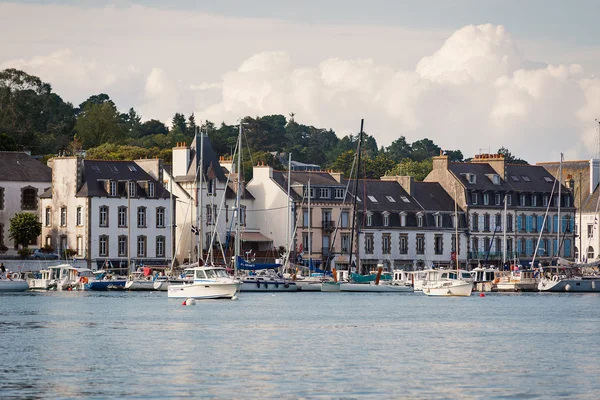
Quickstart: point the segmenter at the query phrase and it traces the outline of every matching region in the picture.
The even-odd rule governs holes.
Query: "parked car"
[[[31,255],[31,258],[38,260],[42,259],[49,260],[57,260],[59,259],[59,255],[55,253],[49,253],[45,252],[40,249],[35,249]]]

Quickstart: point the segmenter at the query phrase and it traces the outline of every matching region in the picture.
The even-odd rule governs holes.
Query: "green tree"
[[[175,130],[179,133],[185,134],[187,130],[187,124],[186,119],[184,114],[180,113],[176,113],[172,119],[172,125],[171,130]]]
[[[195,136],[197,126],[194,113],[192,113],[188,118],[186,134],[186,136],[191,137]]]
[[[77,137],[82,143],[83,147],[87,149],[98,146],[104,143],[121,143],[124,139],[127,128],[113,102],[109,101],[99,104],[95,104],[91,103],[86,105],[82,113],[78,115],[75,127]]]
[[[411,176],[418,181],[423,181],[433,168],[433,162],[431,158],[425,160],[419,161],[414,161],[410,159],[404,159],[393,168],[387,172],[388,175]]]
[[[334,171],[341,172],[347,177],[349,178],[351,173],[353,164],[355,159],[355,151],[351,150],[347,150],[342,153],[333,163],[331,167]],[[355,176],[355,174],[352,175]]]
[[[142,137],[157,134],[161,134],[165,135],[169,133],[168,129],[164,123],[160,121],[155,119],[151,119],[141,124],[141,128],[140,135]]]
[[[124,121],[127,131],[127,136],[131,138],[137,138],[141,137],[142,129],[141,116],[137,113],[133,107],[129,109],[128,114],[122,114],[120,118]]]
[[[378,179],[383,176],[395,166],[395,162],[384,153],[380,153],[374,158],[365,158],[364,163],[365,167],[363,177],[369,179]]]
[[[450,162],[462,162],[464,161],[464,157],[461,151],[459,150],[449,150],[445,151],[446,156],[448,156]]]
[[[501,154],[504,155],[504,158],[507,163],[513,164],[517,164],[528,165],[529,163],[523,159],[517,158],[511,154],[511,153],[507,148],[503,147],[501,147],[497,152],[497,154]]]
[[[86,107],[93,105],[98,105],[106,103],[112,103],[114,106],[114,103],[107,94],[103,93],[98,94],[90,96],[88,99],[81,103],[77,109],[75,111],[76,114],[79,114],[85,111]]]
[[[408,144],[404,136],[400,136],[399,138],[394,141],[386,148],[389,158],[396,162],[400,162],[402,160],[411,156],[412,150],[410,144]]]
[[[423,139],[419,140],[412,143],[411,148],[412,149],[411,158],[415,161],[422,161],[431,157],[439,155],[441,148],[428,138]]]
[[[17,151],[17,146],[13,138],[9,136],[6,134],[2,133],[1,135],[0,133],[0,151]]]
[[[32,241],[41,235],[42,224],[38,220],[37,215],[25,212],[17,213],[10,219],[9,238],[15,241],[16,243],[25,247]]]

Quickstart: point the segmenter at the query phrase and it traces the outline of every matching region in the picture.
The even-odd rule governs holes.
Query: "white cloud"
[[[567,53],[575,59],[561,59],[547,42],[537,49],[534,42],[525,42],[526,50],[500,25],[466,26],[452,33],[369,26],[308,25],[266,19],[230,18],[187,11],[161,10],[138,6],[83,9],[78,7],[0,4],[0,35],[17,39],[0,42],[0,68],[19,67],[49,82],[66,99],[77,104],[93,93],[107,92],[122,110],[134,105],[146,119],[155,118],[168,122],[175,112],[196,113],[197,120],[234,123],[240,116],[295,112],[298,121],[336,130],[340,136],[357,131],[360,118],[366,118],[366,130],[385,146],[403,134],[409,142],[428,137],[445,149],[461,149],[466,156],[505,145],[516,155],[529,161],[556,160],[560,151],[574,157],[589,157],[591,144],[597,143],[594,121],[600,109],[600,81],[592,76],[598,72],[580,67],[576,48]],[[600,65],[597,55],[591,62],[587,51],[585,65]],[[524,55],[537,55],[533,62]]]

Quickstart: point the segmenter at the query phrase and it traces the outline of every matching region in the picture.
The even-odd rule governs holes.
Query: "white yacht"
[[[235,298],[241,286],[241,282],[229,276],[226,272],[225,268],[212,266],[200,266],[187,269],[185,270],[193,273],[193,279],[192,283],[172,284],[168,287],[168,298],[174,298],[214,299],[219,298]]]
[[[378,293],[393,292],[413,292],[413,286],[400,281],[388,280],[381,280],[383,267],[379,263],[374,281],[362,282],[352,282],[342,283],[340,286],[340,291],[347,292],[374,292]]]
[[[474,286],[473,290],[480,292],[494,292],[498,290],[497,285],[500,279],[500,271],[495,268],[489,268],[478,266],[471,271]]]
[[[473,281],[469,272],[460,270],[431,270],[427,272],[427,279],[424,283],[422,289],[424,294],[431,296],[463,296],[467,297],[471,295],[473,288]]]
[[[543,275],[538,284],[538,290],[545,292],[600,292],[600,276],[595,272],[584,272],[582,268],[562,266],[560,267],[544,267],[543,271]]]
[[[69,264],[59,264],[61,265],[51,266],[44,270],[35,273],[28,280],[30,289],[35,290],[85,290],[85,285],[95,279],[95,272],[86,268],[76,268]]]
[[[246,275],[238,276],[237,278],[242,281],[241,291],[252,292],[289,292],[299,290],[298,285],[294,281],[283,278],[278,275],[272,270],[259,270],[253,275]]]
[[[151,274],[149,275],[145,274],[143,270],[138,269],[138,270],[129,275],[127,280],[125,284],[125,289],[129,290],[142,291],[150,291],[155,290],[154,287],[155,282],[158,277]]]
[[[532,270],[522,270],[516,266],[511,266],[511,271],[503,271],[499,273],[496,279],[496,286],[498,291],[505,292],[536,291],[538,290],[539,272]]]

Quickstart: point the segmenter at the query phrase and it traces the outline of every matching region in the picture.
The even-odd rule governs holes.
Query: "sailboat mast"
[[[457,192],[456,185],[454,185],[455,195],[454,193],[455,205],[455,255],[456,269],[458,274],[459,268],[459,246],[458,225],[459,221],[458,216],[457,196]]]
[[[309,266],[308,264],[309,270],[309,276],[311,271],[312,263],[312,246],[311,227],[312,223],[311,206],[311,185],[310,172],[309,170],[308,189],[308,242],[308,246]]]
[[[352,223],[350,243],[349,259],[348,272],[350,273],[352,266],[353,249],[355,228],[357,216],[356,215],[356,211],[358,192],[358,179],[360,167],[361,150],[362,144],[363,135],[364,119],[361,119],[361,125],[359,137],[359,142],[357,148],[357,161],[356,176],[354,184],[353,214],[352,219]],[[358,242],[357,245],[358,248]]]
[[[562,171],[563,153],[560,154],[560,159],[558,179],[558,197],[557,222],[558,226],[557,227],[557,232],[556,255],[558,261],[560,247],[560,234],[562,229],[561,216],[560,214],[561,210],[561,197],[562,175]]]
[[[288,166],[287,199],[287,209],[286,216],[287,214],[286,229],[286,258],[284,261],[284,267],[287,267],[288,262],[290,254],[291,238],[291,214],[290,216],[291,210],[290,203],[291,177],[291,152],[289,153]]]
[[[204,136],[201,131],[199,126],[198,130],[200,134],[200,141],[199,170],[197,194],[198,198],[197,223],[197,228],[199,233],[197,238],[198,258],[198,264],[203,258],[203,226],[202,216],[203,198],[202,194],[203,190],[203,179],[204,169],[203,165],[204,147]]]
[[[241,207],[240,203],[241,183],[241,168],[242,146],[242,121],[240,120],[239,130],[238,147],[237,172],[237,179],[236,202],[236,215],[237,219],[236,224],[235,247],[234,264],[234,277],[237,273],[238,265],[241,248],[241,234],[240,230],[241,220],[240,215]]]
[[[507,240],[507,193],[505,193],[504,200],[504,206],[503,223],[502,221],[503,227],[503,266],[506,265]]]

